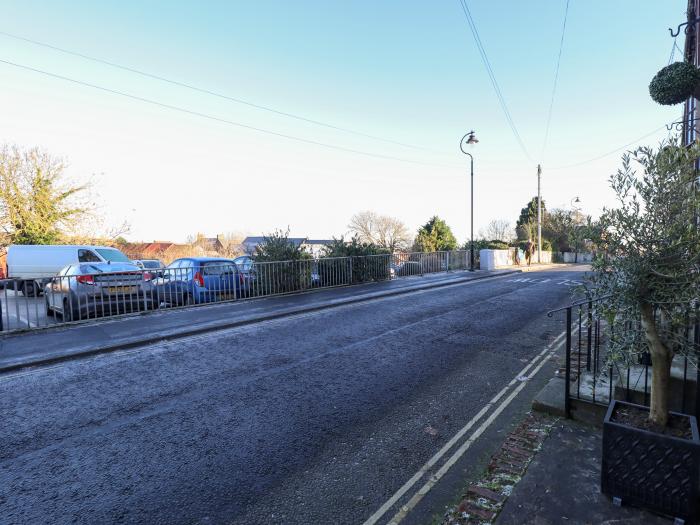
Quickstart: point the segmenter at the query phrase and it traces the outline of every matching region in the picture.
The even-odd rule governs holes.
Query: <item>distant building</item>
[[[332,242],[331,240],[325,240],[305,238],[288,238],[288,241],[296,247],[300,248],[315,257],[320,257],[323,253],[323,248],[328,244]],[[245,252],[250,255],[254,255],[257,246],[264,242],[265,236],[250,236],[243,239],[242,246]]]
[[[306,251],[316,258],[324,254],[324,248],[332,242],[332,240],[305,239],[301,246]]]
[[[206,252],[212,252],[221,253],[224,248],[221,235],[217,235],[216,237],[211,238],[203,237],[199,237],[194,241],[193,245],[200,247]]]

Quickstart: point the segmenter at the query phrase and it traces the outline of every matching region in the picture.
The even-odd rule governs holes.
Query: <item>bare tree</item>
[[[393,217],[378,214],[371,211],[365,211],[356,214],[350,219],[349,229],[361,242],[375,245],[389,250],[393,252],[407,248],[411,243],[411,235],[407,227],[400,220]]]
[[[244,253],[244,249],[242,243],[244,239],[243,235],[237,232],[229,232],[218,237],[222,245],[221,254],[226,257],[236,257]]]
[[[511,242],[515,236],[515,230],[509,221],[501,219],[496,219],[489,222],[485,229],[480,230],[480,237],[489,240],[497,240],[505,242]]]

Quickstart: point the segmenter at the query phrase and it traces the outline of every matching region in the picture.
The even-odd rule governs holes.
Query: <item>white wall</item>
[[[593,257],[592,253],[579,253],[577,259],[575,252],[563,252],[563,259],[565,263],[574,263],[575,261],[579,263],[588,263],[592,262]]]
[[[487,270],[493,270],[499,268],[514,267],[513,254],[513,250],[500,250],[482,249],[480,252],[480,269]],[[547,264],[552,262],[552,253],[549,251],[541,251],[541,263]],[[537,252],[535,252],[532,258],[532,262],[535,263],[538,261]],[[521,265],[526,265],[525,257],[521,257],[520,261]]]

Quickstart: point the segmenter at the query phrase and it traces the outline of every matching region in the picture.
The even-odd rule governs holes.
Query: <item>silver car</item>
[[[46,311],[48,316],[60,315],[65,322],[93,318],[127,312],[148,310],[157,306],[153,300],[153,286],[152,281],[155,275],[141,269],[130,263],[81,263],[67,266],[45,286],[44,291],[46,303]]]

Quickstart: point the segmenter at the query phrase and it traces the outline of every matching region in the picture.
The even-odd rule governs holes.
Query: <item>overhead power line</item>
[[[414,149],[442,153],[427,148],[389,139],[355,130],[288,112],[221,93],[180,81],[172,79],[131,67],[63,48],[50,44],[3,31],[0,31],[0,35],[77,57],[159,81],[236,103],[296,120],[363,137]]]
[[[562,29],[556,66],[551,97],[549,107],[542,150],[540,157],[543,159],[548,140],[552,116],[555,97],[558,81],[561,60],[566,29],[569,7],[569,0],[567,0],[565,10]]]
[[[604,158],[629,147],[650,136],[654,135],[667,126],[667,124],[665,124],[640,137],[621,146],[595,157],[571,164],[549,168],[549,170],[561,170],[581,166]]]
[[[359,155],[420,165],[444,167],[460,167],[462,166],[419,161],[386,155],[378,154],[303,138],[258,127],[222,118],[200,112],[123,92],[102,86],[86,82],[6,60],[0,59],[0,63],[79,85],[149,104],[191,115],[249,130],[295,141]]]
[[[501,90],[494,73],[486,52],[480,38],[477,28],[467,4],[466,0],[459,0],[461,6],[483,62],[499,103],[509,126],[515,138],[524,154],[530,161],[534,162],[525,145],[516,127]]]

